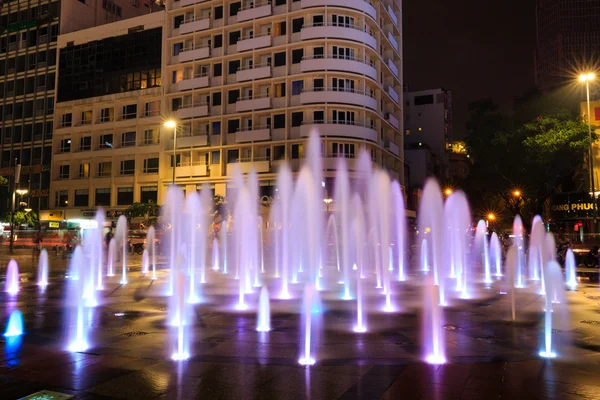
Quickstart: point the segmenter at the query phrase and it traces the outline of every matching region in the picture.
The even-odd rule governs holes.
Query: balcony
[[[268,16],[273,15],[272,6],[270,1],[261,1],[263,2],[251,3],[246,6],[241,8],[237,15],[237,22],[241,22],[251,20]]]
[[[397,40],[396,40],[391,32],[387,32],[387,37],[393,48],[396,52],[399,52],[399,48]]]
[[[387,112],[386,117],[387,120],[394,128],[399,129],[399,122],[397,118],[392,114]]]
[[[336,170],[340,168],[340,164],[342,163],[346,164],[346,169],[352,171],[357,169],[357,160],[354,156],[354,154],[328,153],[330,154],[323,154],[322,166],[324,170]]]
[[[175,174],[177,178],[186,178],[202,176],[208,176],[208,167],[203,160],[202,162],[198,161],[194,162],[182,163],[175,168]]]
[[[203,59],[210,57],[210,47],[202,45],[197,46],[184,48],[179,54],[179,62],[186,62],[194,60]]]
[[[400,103],[398,94],[392,86],[388,86],[387,90],[390,97],[398,104]]]
[[[180,7],[184,7],[187,6],[201,3],[207,1],[205,0],[180,0],[179,3],[180,3]],[[178,2],[174,2],[175,5]]]
[[[351,24],[330,23],[326,24],[320,24],[304,25],[300,36],[302,41],[315,39],[330,38],[336,38],[355,41],[360,43],[364,43],[374,49],[377,49],[377,43],[375,37],[373,37],[367,29]]]
[[[201,117],[209,115],[209,108],[208,104],[204,103],[194,103],[196,104],[190,103],[192,104],[184,104],[177,110],[177,114],[179,118],[184,118]]]
[[[262,79],[271,77],[271,68],[270,64],[266,63],[267,64],[258,64],[251,67],[241,67],[236,73],[236,78],[237,82],[242,82],[250,80]]]
[[[394,63],[392,59],[388,59],[387,62],[387,64],[389,68],[395,76],[397,79],[399,76],[399,72],[397,67]]]
[[[202,132],[198,131],[199,132],[182,133],[178,134],[177,138],[176,149],[195,147],[206,146],[208,143],[208,137],[206,132]]]
[[[314,131],[320,136],[345,137],[363,140],[368,140],[373,142],[377,142],[377,133],[374,128],[368,125],[357,123],[359,122],[349,123],[347,121],[333,120],[329,120],[327,121],[319,121],[307,122],[301,126],[300,133],[301,137],[309,137],[312,131]]]
[[[356,57],[343,57],[335,55],[330,55],[326,57],[304,57],[301,61],[300,68],[301,72],[337,70],[337,71],[350,72],[367,76],[377,81],[377,72],[372,62],[366,58]]]
[[[210,28],[210,18],[201,18],[195,19],[193,16],[192,18],[183,22],[180,26],[179,30],[180,34],[186,34],[194,32],[199,31],[205,30]]]
[[[237,51],[239,52],[251,50],[259,48],[270,47],[272,41],[269,33],[264,33],[259,36],[255,35],[246,36],[237,42]]]
[[[190,78],[184,79],[177,83],[177,88],[179,91],[192,90],[190,89],[209,87],[209,78],[207,73],[203,73],[201,74],[197,74]]]
[[[265,94],[261,95],[256,95],[252,97],[240,97],[236,103],[236,112],[240,112],[258,110],[271,108],[271,99],[268,95]]]
[[[244,158],[240,159],[236,162],[227,163],[227,175],[230,176],[234,174],[237,169],[243,174],[247,174],[253,171],[257,173],[261,173],[270,172],[270,162],[268,157],[256,157],[252,158]]]
[[[250,142],[263,141],[270,140],[270,126],[256,126],[254,127],[250,127],[242,128],[236,132],[235,137],[235,142],[238,143]]]
[[[369,94],[362,91],[350,89],[343,89],[335,87],[328,87],[330,88],[325,88],[306,90],[301,93],[300,98],[301,104],[328,103],[350,104],[362,107],[365,106],[374,110],[377,110],[377,100]]]
[[[386,8],[387,11],[392,20],[397,27],[398,25],[398,19],[395,13],[390,5],[387,5]]]
[[[371,2],[363,0],[301,0],[301,8],[306,8],[328,6],[333,6],[345,8],[349,8],[364,12],[370,16],[375,20],[377,20],[376,15],[376,11]]]
[[[399,157],[400,153],[399,152],[399,147],[393,142],[389,141],[385,141],[384,146],[385,148],[398,157]]]

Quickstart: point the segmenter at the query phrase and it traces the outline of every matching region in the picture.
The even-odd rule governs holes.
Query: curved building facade
[[[268,195],[274,183],[278,166],[287,161],[296,171],[304,158],[307,138],[314,129],[322,137],[325,177],[334,177],[337,158],[352,159],[365,149],[370,153],[374,164],[389,171],[392,177],[403,183],[404,177],[402,110],[402,56],[401,3],[396,1],[334,0],[276,0],[270,1],[186,0],[170,1],[166,3],[167,11],[163,56],[164,114],[177,121],[177,140],[161,140],[161,192],[174,180],[189,192],[207,183],[219,194],[227,195],[227,186],[236,167],[247,173],[253,169],[258,173],[262,195]]]

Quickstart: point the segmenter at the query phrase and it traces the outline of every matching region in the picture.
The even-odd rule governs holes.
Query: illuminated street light
[[[580,82],[589,82],[595,80],[595,74],[593,73],[589,73],[585,74],[581,74],[579,77]]]
[[[19,196],[22,196],[28,193],[28,190],[26,189],[17,189],[16,192]]]
[[[594,177],[594,162],[593,144],[591,122],[590,90],[590,82],[595,80],[595,73],[587,73],[579,76],[579,81],[586,84],[587,104],[588,130],[589,142],[589,168],[590,190],[594,201],[594,205],[596,204],[596,191]],[[594,206],[594,231],[597,221],[597,208],[598,207]]]
[[[513,196],[516,197],[520,197],[521,195],[521,191],[519,190],[514,190],[513,192]]]
[[[165,127],[170,128],[175,128],[176,126],[176,122],[173,120],[167,120],[164,124]]]
[[[446,188],[444,191],[444,193],[446,196],[450,196],[453,192],[452,188],[448,188],[450,187]]]
[[[489,218],[487,219],[491,221],[495,220],[496,217],[495,216],[493,213],[489,213],[487,217]]]

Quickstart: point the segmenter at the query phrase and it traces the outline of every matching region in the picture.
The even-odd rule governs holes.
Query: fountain
[[[475,256],[480,260],[478,260],[484,267],[484,283],[488,284],[492,283],[491,275],[491,271],[487,238],[487,226],[485,220],[480,220],[477,225],[476,229],[475,242],[476,249],[475,252]]]
[[[128,245],[128,225],[126,217],[122,214],[117,221],[117,225],[115,239],[118,239],[122,249],[121,264],[122,262],[122,274],[120,284],[125,285],[128,283],[127,278],[127,266],[126,257]]]
[[[406,240],[405,236],[406,228],[406,220],[404,196],[400,184],[395,180],[392,184],[393,207],[395,218],[396,247],[397,261],[397,268],[398,272],[397,279],[399,281],[406,281],[405,262],[405,252]]]
[[[171,272],[174,276],[174,291],[169,303],[169,315],[176,315],[176,323],[172,324],[175,335],[173,342],[173,351],[171,357],[174,361],[182,361],[190,358],[190,348],[192,319],[191,304],[187,299],[189,299],[189,285],[186,285],[186,280],[190,277],[182,267],[182,257],[178,256],[175,265],[176,270]]]
[[[490,255],[493,261],[493,265],[495,269],[495,277],[502,277],[502,249],[500,241],[495,231],[491,236],[490,245]]]
[[[514,245],[508,249],[506,258],[506,262],[507,284],[508,285],[507,289],[510,294],[511,316],[513,322],[516,321],[516,302],[515,295],[517,282],[516,278],[517,270],[517,251]]]
[[[423,304],[423,342],[425,346],[425,359],[428,364],[444,364],[446,361],[445,354],[445,350],[442,309],[439,303],[439,286],[431,284],[425,286]]]
[[[155,229],[153,226],[149,226],[146,238],[146,250],[150,249],[151,253],[152,273],[152,280],[157,280],[156,271],[156,244]]]
[[[144,249],[142,255],[141,268],[141,272],[143,276],[146,276],[149,272],[149,261],[148,250],[146,249]]]
[[[534,281],[539,281],[541,273],[543,267],[542,252],[545,233],[544,224],[540,216],[536,215],[533,220],[529,243],[528,260],[528,266],[530,274],[530,279]]]
[[[278,297],[281,299],[290,299],[291,297],[289,290],[289,271],[291,260],[290,248],[292,244],[290,242],[290,221],[292,189],[292,177],[291,172],[288,166],[284,165],[281,169],[277,178],[277,182],[279,197],[277,204],[280,213],[281,233],[281,255],[280,259],[281,265],[281,289]]]
[[[113,277],[114,275],[114,265],[116,258],[117,255],[116,250],[117,252],[116,246],[117,242],[115,238],[112,238],[108,244],[107,270],[107,276],[109,277]]]
[[[40,288],[45,289],[48,284],[48,273],[49,267],[48,254],[46,249],[41,249],[38,263],[37,280],[37,284]]]
[[[270,313],[269,296],[267,287],[263,286],[260,292],[259,303],[257,328],[255,329],[259,332],[267,332],[271,330],[270,317]]]
[[[15,310],[11,312],[7,325],[4,335],[6,337],[12,337],[19,336],[23,334],[23,318],[22,314],[19,310]]]
[[[565,266],[567,285],[571,291],[576,290],[578,284],[577,279],[576,263],[575,258],[573,251],[569,248],[566,253],[565,260]]]
[[[544,330],[544,346],[539,355],[544,358],[555,358],[557,354],[553,349],[552,343],[553,307],[553,299],[559,295],[553,295],[563,290],[562,274],[560,266],[556,261],[552,260],[546,264],[546,270],[544,271],[543,278],[545,282],[546,293],[544,305],[545,305]]]
[[[85,321],[83,296],[85,289],[85,279],[71,279],[68,283],[68,297],[67,301],[69,321],[68,327],[69,329],[69,343],[68,350],[72,352],[81,352],[88,349],[88,336],[89,326]],[[79,271],[85,264],[85,258],[81,247],[77,246],[74,251],[70,263],[70,270],[75,271]]]
[[[19,280],[20,282],[18,263],[13,259],[11,259],[8,264],[7,269],[5,281],[5,291],[11,295],[15,295],[20,291],[20,287]]]
[[[312,313],[314,299],[317,295],[317,292],[312,284],[306,284],[304,291],[304,296],[303,300],[301,318],[302,331],[301,350],[301,356],[298,362],[302,365],[307,366],[315,364],[316,360],[314,356],[315,338],[316,328],[317,330],[316,317],[317,313]]]
[[[444,273],[442,283],[446,278],[454,279],[454,291],[457,292],[460,298],[466,299],[470,298],[468,275],[468,255],[470,250],[471,238],[471,215],[466,197],[463,192],[454,191],[447,199],[444,205],[443,216],[444,225],[445,229],[444,234],[444,253],[448,271]],[[440,305],[446,305],[444,301],[440,301]]]
[[[223,220],[219,233],[220,237],[221,251],[223,263],[223,267],[222,272],[224,275],[228,275],[228,256],[227,258],[228,250],[228,239],[227,222]]]
[[[525,274],[524,267],[525,269],[524,252],[524,230],[521,218],[518,214],[514,219],[513,226],[513,244],[515,247],[517,257],[516,260],[516,288],[525,288]]]
[[[220,262],[219,259],[219,244],[217,239],[216,236],[213,240],[212,247],[212,267],[213,271],[218,271]]]

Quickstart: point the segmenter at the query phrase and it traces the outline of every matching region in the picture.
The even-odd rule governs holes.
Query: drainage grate
[[[223,338],[208,338],[200,340],[201,343],[222,343],[227,341],[229,339]]]
[[[507,339],[500,338],[491,336],[489,337],[478,337],[476,338],[477,340],[485,342],[489,344],[496,343],[502,343],[507,342]]]
[[[149,334],[148,332],[137,331],[133,331],[131,332],[127,332],[122,334],[122,336],[131,337],[143,336]]]
[[[584,320],[579,323],[587,324],[596,325],[600,325],[600,321],[588,320]]]
[[[45,390],[40,391],[19,399],[20,400],[65,400],[73,398],[75,396],[68,394],[62,393]]]

